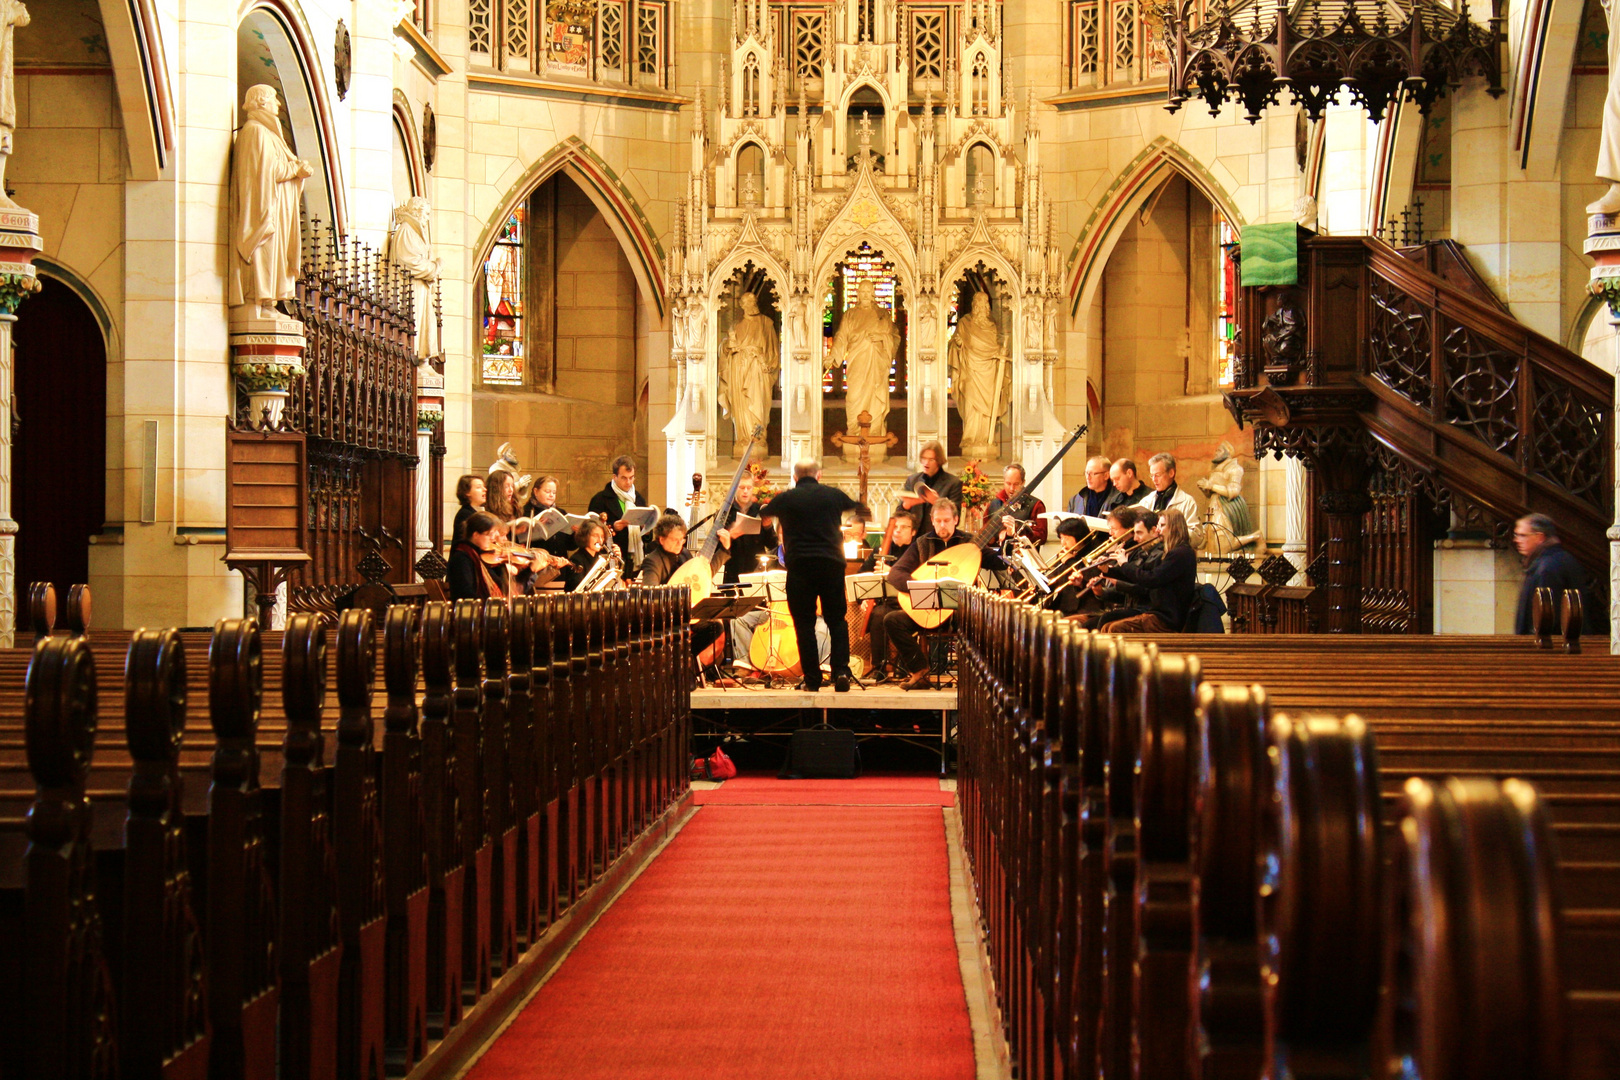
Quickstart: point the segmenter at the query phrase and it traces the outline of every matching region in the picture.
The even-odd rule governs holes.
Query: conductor
[[[801,460],[794,465],[795,487],[774,497],[762,512],[782,525],[787,600],[801,658],[818,656],[815,632],[818,599],[831,639],[831,668],[836,692],[848,692],[851,677],[848,627],[845,612],[845,574],[841,524],[843,512],[852,511],[864,519],[870,518],[870,510],[839,489],[820,484],[821,464],[818,460]],[[818,664],[804,663],[805,687],[812,692],[821,689],[821,674]]]

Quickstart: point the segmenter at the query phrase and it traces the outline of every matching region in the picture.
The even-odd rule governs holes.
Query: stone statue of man
[[[1209,549],[1223,555],[1232,546],[1242,548],[1252,546],[1260,537],[1254,526],[1253,516],[1242,492],[1244,470],[1230,443],[1222,442],[1212,462],[1209,477],[1197,479],[1197,486],[1209,496],[1215,522],[1224,528],[1211,534]]]
[[[4,170],[13,149],[13,137],[17,121],[14,77],[15,29],[30,24],[30,16],[26,7],[20,0],[0,0],[0,208],[19,209],[18,205],[4,194]]]
[[[900,334],[890,313],[876,303],[874,283],[863,280],[858,287],[856,303],[844,312],[824,364],[825,371],[844,364],[846,390],[845,411],[847,432],[854,433],[858,427],[856,419],[863,411],[871,415],[870,435],[881,439],[886,433],[886,420],[890,407],[890,376],[892,364],[900,343]],[[882,460],[887,447],[874,446],[871,450],[872,458]],[[858,456],[858,447],[852,444],[845,447],[847,456]]]
[[[1620,27],[1615,27],[1614,0],[1601,0],[1609,27],[1607,47],[1609,79],[1602,118],[1596,176],[1609,182],[1609,188],[1601,198],[1585,207],[1588,214],[1620,214]]]
[[[732,420],[734,432],[733,456],[741,456],[756,425],[768,427],[770,409],[780,368],[780,351],[778,334],[771,319],[759,311],[756,295],[746,291],[740,298],[741,314],[731,326],[720,356],[717,399]],[[755,442],[749,456],[762,459],[767,451],[763,442]]]
[[[957,408],[962,420],[961,453],[967,457],[990,458],[998,457],[997,426],[1009,405],[1010,363],[1002,348],[999,329],[991,314],[990,295],[977,291],[973,296],[971,312],[958,320],[948,347],[948,364]]]
[[[414,313],[416,322],[416,354],[419,360],[431,355],[428,330],[433,326],[431,306],[432,296],[431,286],[441,277],[441,260],[433,255],[430,230],[431,208],[427,198],[420,196],[412,196],[395,209],[389,244],[389,258],[413,278]]]
[[[230,235],[229,304],[247,318],[276,319],[276,302],[292,298],[300,263],[299,206],[304,180],[314,172],[311,164],[295,157],[280,134],[279,105],[274,88],[263,83],[249,88],[242,101],[245,118],[234,144],[230,190]]]

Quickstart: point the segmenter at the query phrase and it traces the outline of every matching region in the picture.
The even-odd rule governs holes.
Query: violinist
[[[915,542],[916,520],[910,513],[898,512],[891,517],[884,545],[870,553],[860,567],[860,573],[887,572],[888,568],[910,550]],[[889,678],[889,660],[888,639],[884,621],[890,612],[899,610],[899,601],[893,596],[870,602],[872,606],[866,622],[871,656],[873,681],[880,684]]]
[[[1149,590],[1145,609],[1121,616],[1100,615],[1097,624],[1115,632],[1179,632],[1184,629],[1197,585],[1197,556],[1190,539],[1187,521],[1179,508],[1169,507],[1160,513],[1156,532],[1163,546],[1163,554],[1153,566],[1123,564],[1114,567],[1107,572],[1116,579]]]
[[[479,510],[466,520],[466,537],[453,546],[448,565],[447,580],[451,599],[506,599],[510,595],[505,564],[495,549],[499,538],[499,523],[493,515]]]

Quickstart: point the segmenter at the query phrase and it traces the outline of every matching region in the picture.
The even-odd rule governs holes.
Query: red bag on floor
[[[707,760],[709,778],[716,781],[720,781],[732,778],[737,775],[736,766],[722,748],[717,746],[713,753]]]

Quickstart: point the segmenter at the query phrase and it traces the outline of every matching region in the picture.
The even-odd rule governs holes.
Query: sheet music
[[[756,535],[760,533],[762,528],[762,522],[761,518],[748,515],[740,512],[736,517],[732,527],[740,530],[740,535]]]
[[[573,527],[570,516],[564,514],[553,507],[545,510],[531,521],[539,527],[542,539],[549,540],[558,534]]]
[[[643,529],[649,529],[657,522],[660,512],[657,506],[638,507],[627,508],[620,519],[628,526]]]

